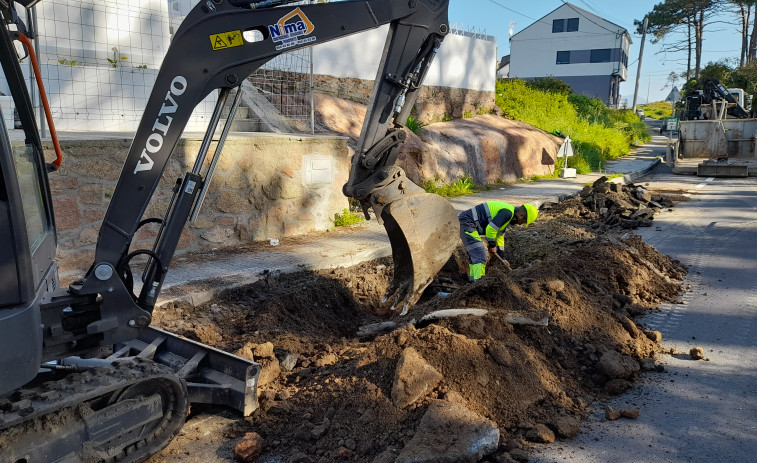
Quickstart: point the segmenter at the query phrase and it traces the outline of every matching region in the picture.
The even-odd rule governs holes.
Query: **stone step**
[[[232,132],[261,132],[261,125],[259,120],[255,119],[246,119],[234,118],[236,119],[232,122],[231,129]]]
[[[240,105],[237,110],[235,116],[235,120],[242,119],[248,119],[251,113],[250,108],[246,107],[247,106]],[[223,109],[221,115],[223,119],[227,118],[230,112],[230,105],[226,105]]]

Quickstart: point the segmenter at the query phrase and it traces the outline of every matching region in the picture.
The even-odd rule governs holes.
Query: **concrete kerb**
[[[291,265],[284,265],[252,274],[246,273],[241,273],[205,280],[200,279],[177,284],[166,288],[161,294],[157,307],[161,308],[172,305],[186,305],[197,307],[221,296],[228,291],[250,285],[270,276],[305,271],[313,271],[326,270],[350,266],[369,261],[391,256],[391,247],[388,243],[385,245],[347,255],[329,259],[329,265],[323,265],[323,260]],[[192,286],[204,287],[202,289],[191,289]]]
[[[634,183],[640,178],[648,174],[653,171],[656,167],[660,165],[662,161],[662,157],[658,156],[650,165],[645,168],[626,174],[622,178],[624,183]]]

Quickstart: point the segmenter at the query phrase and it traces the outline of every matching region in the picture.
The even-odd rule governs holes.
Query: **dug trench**
[[[649,191],[639,186],[614,184],[602,179],[564,202],[543,205],[538,220],[528,228],[514,227],[505,234],[512,271],[496,260],[489,263],[485,277],[471,284],[467,279],[467,257],[461,245],[417,305],[404,317],[389,315],[380,301],[393,273],[390,259],[335,270],[272,275],[200,307],[168,307],[156,312],[155,325],[258,362],[263,366],[259,387],[261,408],[245,420],[226,414],[220,424],[209,424],[205,410],[195,410],[177,439],[151,461],[190,461],[327,462],[337,461],[376,462],[527,461],[530,446],[576,436],[590,406],[632,387],[641,374],[652,374],[663,369],[657,358],[663,350],[661,335],[638,324],[634,318],[680,297],[686,268],[644,242],[632,229],[653,224],[653,214],[666,211],[684,197],[674,192]]]

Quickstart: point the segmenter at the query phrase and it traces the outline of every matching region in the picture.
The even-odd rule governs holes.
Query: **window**
[[[578,31],[579,27],[579,18],[570,18],[566,19],[557,19],[553,20],[552,33],[573,32]]]
[[[28,143],[24,146],[18,145],[13,148],[14,159],[20,192],[21,201],[26,223],[27,234],[31,252],[35,252],[50,230],[49,222],[43,198],[41,176],[40,172],[35,166],[34,158],[43,159],[32,143]]]
[[[557,54],[556,64],[570,64],[570,51],[558,51]]]
[[[611,62],[611,49],[591,49],[590,62],[592,63],[596,63]]]

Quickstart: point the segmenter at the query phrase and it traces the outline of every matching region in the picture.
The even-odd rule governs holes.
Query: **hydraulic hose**
[[[25,45],[33,66],[35,77],[40,94],[41,102],[42,102],[46,118],[49,128],[56,155],[56,159],[52,163],[56,171],[60,168],[62,161],[62,152],[59,144],[50,109],[42,81],[41,74],[32,43],[23,33],[18,32],[19,40]]]

